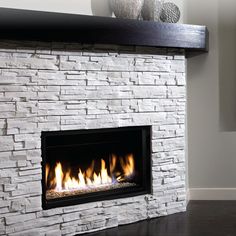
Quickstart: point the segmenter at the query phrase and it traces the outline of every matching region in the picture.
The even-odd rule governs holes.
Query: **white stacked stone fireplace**
[[[0,198],[0,235],[19,236],[45,236],[74,235],[96,231],[134,222],[184,211],[186,207],[185,178],[185,110],[186,89],[185,84],[185,56],[182,50],[102,45],[90,45],[54,43],[8,42],[1,41],[0,46]],[[42,174],[41,131],[50,131],[96,129],[127,127],[133,126],[151,126],[151,137],[152,193],[129,198],[124,198],[55,208],[48,210],[42,210]]]

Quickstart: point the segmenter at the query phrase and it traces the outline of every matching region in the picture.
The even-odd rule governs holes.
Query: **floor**
[[[102,231],[97,233],[86,234],[86,236],[236,236],[236,201],[191,201],[188,206],[187,212],[159,218],[119,227],[107,230]]]

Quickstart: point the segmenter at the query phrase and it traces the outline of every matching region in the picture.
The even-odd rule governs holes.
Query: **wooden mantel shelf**
[[[192,56],[200,53],[204,53],[208,52],[208,31],[206,26],[179,24],[174,24],[160,23],[148,21],[143,21],[101,17],[59,13],[46,12],[23,10],[4,8],[0,8],[0,39],[19,40],[56,41],[72,42],[87,43],[129,45],[144,46],[171,48],[178,48],[185,49],[188,56]]]

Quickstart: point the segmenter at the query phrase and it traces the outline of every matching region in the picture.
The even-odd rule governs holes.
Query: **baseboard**
[[[187,192],[187,199],[190,200],[236,200],[236,188],[189,188]]]

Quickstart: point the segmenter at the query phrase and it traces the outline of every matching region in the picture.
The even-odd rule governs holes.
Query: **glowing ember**
[[[54,192],[77,191],[86,190],[104,187],[121,184],[125,185],[125,182],[133,177],[135,173],[135,164],[133,154],[130,154],[124,157],[117,158],[113,153],[109,159],[109,165],[106,165],[105,159],[101,159],[100,164],[100,170],[95,172],[95,161],[92,161],[91,165],[83,172],[79,167],[77,174],[72,174],[71,169],[65,169],[60,162],[57,162],[55,167],[53,170],[47,163],[46,168],[46,184],[49,190]]]

